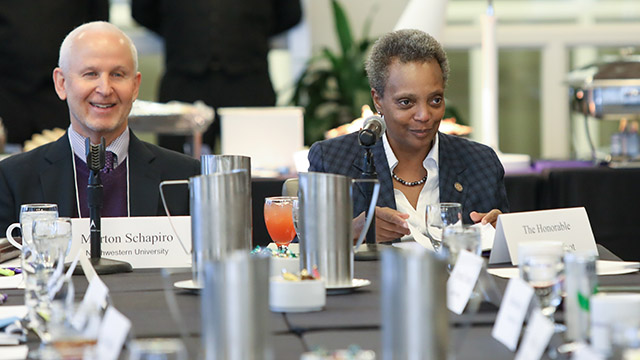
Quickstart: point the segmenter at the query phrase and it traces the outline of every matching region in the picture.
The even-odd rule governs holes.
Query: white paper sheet
[[[411,234],[411,235],[415,241],[416,242],[421,245],[425,248],[431,250],[431,251],[435,251],[432,244],[430,239],[425,235],[417,228],[413,226],[407,221]]]
[[[17,345],[15,346],[4,346],[0,347],[0,360],[18,360],[27,358],[28,350],[28,345]]]
[[[21,274],[16,274],[18,275],[10,276],[0,276],[0,289],[22,289],[24,288],[23,279],[23,275]]]
[[[12,306],[8,306],[4,305],[0,307],[0,318],[16,317],[23,318],[27,315],[27,309],[25,305]]]
[[[471,226],[478,228],[481,234],[481,241],[482,251],[491,250],[493,246],[495,234],[496,232],[495,228],[489,223],[482,225],[481,223],[477,223]]]

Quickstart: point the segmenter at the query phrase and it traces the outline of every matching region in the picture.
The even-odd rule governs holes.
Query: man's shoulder
[[[9,168],[24,168],[26,169],[35,168],[38,162],[45,158],[50,149],[54,146],[55,142],[51,142],[53,143],[48,143],[26,152],[15,154],[8,157],[0,162],[0,168],[8,169]]]
[[[187,155],[146,142],[141,140],[141,144],[152,153],[161,161],[166,162],[177,165],[181,164],[187,166],[200,166],[200,162],[196,159]]]

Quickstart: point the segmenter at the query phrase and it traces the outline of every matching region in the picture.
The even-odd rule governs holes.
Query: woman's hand
[[[407,221],[410,215],[387,207],[375,207],[376,242],[387,242],[392,241],[410,233],[409,227]],[[353,226],[354,244],[365,226],[365,213],[363,212],[353,219]]]
[[[475,223],[481,222],[483,225],[489,223],[495,228],[498,217],[502,212],[498,209],[493,209],[487,213],[479,213],[475,211],[470,212],[470,216],[471,220]]]

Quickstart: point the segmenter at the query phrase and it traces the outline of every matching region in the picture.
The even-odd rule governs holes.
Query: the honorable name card
[[[519,278],[512,278],[509,281],[496,318],[492,332],[492,337],[499,341],[512,351],[515,351],[522,327],[523,322],[528,310],[529,305],[534,292],[533,288],[523,280]]]
[[[191,221],[189,216],[172,216],[170,221],[168,217],[113,217],[101,219],[101,257],[110,259],[125,261],[131,264],[133,268],[184,267],[191,267]],[[72,219],[73,244],[67,260],[71,260],[78,250],[82,250],[90,258],[90,228],[89,219],[83,218],[81,219]]]
[[[560,209],[504,214],[500,215],[498,219],[495,238],[489,261],[490,264],[511,262],[514,266],[518,264],[518,243],[526,241],[559,241],[563,243],[566,251],[587,251],[598,252],[588,217],[586,211],[583,207],[575,208]]]
[[[554,324],[538,310],[535,310],[532,314],[526,328],[521,345],[517,352],[514,360],[540,360],[554,332]]]
[[[461,250],[453,270],[447,282],[447,308],[458,315],[462,313],[468,302],[479,276],[483,263],[483,258],[466,250]]]

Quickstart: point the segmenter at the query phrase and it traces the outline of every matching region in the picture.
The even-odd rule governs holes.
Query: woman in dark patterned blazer
[[[462,138],[437,132],[445,110],[444,92],[449,70],[446,54],[439,43],[431,36],[419,30],[400,30],[382,36],[374,45],[366,64],[372,95],[377,112],[384,118],[387,128],[385,135],[373,146],[374,161],[381,186],[381,191],[376,210],[376,240],[380,242],[411,237],[409,228],[424,229],[426,206],[431,203],[444,202],[458,202],[462,204],[464,223],[495,223],[499,214],[509,210],[503,179],[504,170],[495,152],[487,146]],[[357,178],[361,177],[363,150],[358,142],[358,134],[354,133],[314,144],[309,151],[310,171],[335,173]],[[354,208],[356,228],[362,223],[362,214],[367,205],[363,194],[356,190]]]

